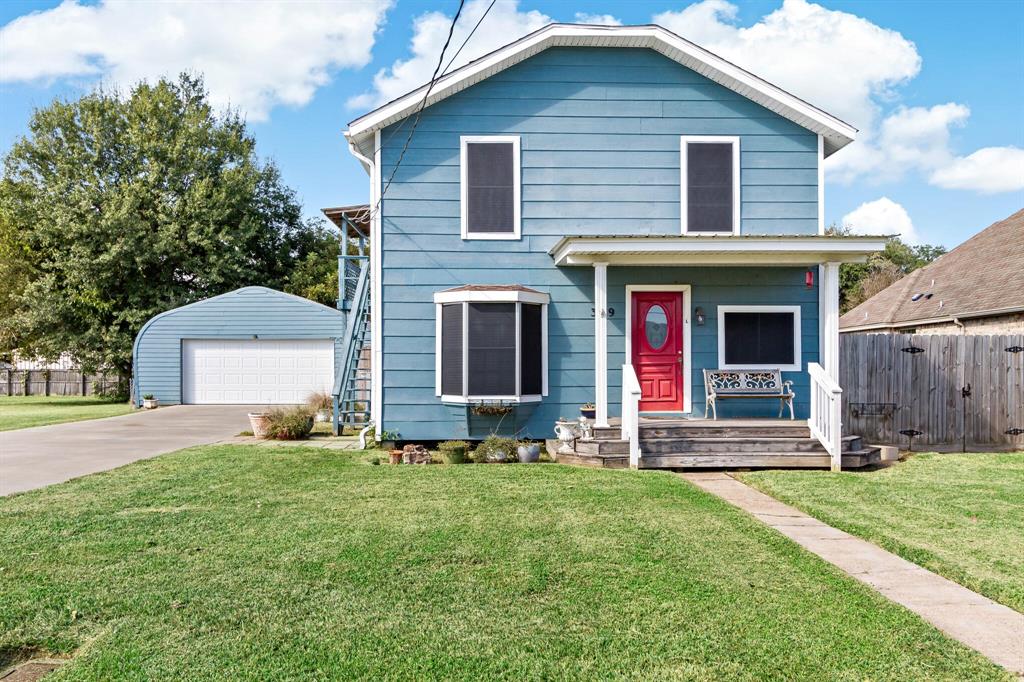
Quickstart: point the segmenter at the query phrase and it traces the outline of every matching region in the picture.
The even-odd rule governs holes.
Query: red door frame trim
[[[631,284],[625,286],[625,363],[632,363],[632,296],[633,292],[654,291],[661,291],[682,292],[683,296],[682,306],[683,320],[683,359],[686,372],[684,376],[683,394],[683,413],[688,414],[692,412],[692,370],[691,313],[692,308],[691,293],[692,286],[688,284]]]

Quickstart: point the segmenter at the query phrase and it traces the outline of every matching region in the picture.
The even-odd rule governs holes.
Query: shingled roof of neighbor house
[[[844,331],[907,326],[962,317],[980,317],[1024,310],[1024,208],[1005,219],[993,224],[930,264],[913,272],[872,297],[841,317],[840,328]]]

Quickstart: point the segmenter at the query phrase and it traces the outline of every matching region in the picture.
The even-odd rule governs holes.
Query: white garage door
[[[334,342],[330,339],[302,340],[229,340],[197,339],[183,341],[182,360],[183,402],[191,404],[292,404],[304,402],[310,393],[317,391],[330,392],[333,387],[334,367]]]

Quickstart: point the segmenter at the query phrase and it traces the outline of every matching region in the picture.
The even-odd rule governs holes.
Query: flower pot
[[[595,419],[596,415],[596,408],[591,409],[587,409],[581,408],[580,411],[581,415],[586,418],[591,420]]]
[[[518,458],[520,463],[535,463],[539,461],[540,451],[540,445],[535,443],[525,445],[521,445],[517,447]]]
[[[268,438],[269,434],[270,419],[268,414],[264,413],[249,413],[248,416],[253,434],[257,439],[264,439]]]
[[[445,464],[463,464],[466,460],[466,448],[461,447],[459,448],[455,448],[443,450],[441,452],[442,457]]]
[[[397,449],[389,451],[389,462],[393,465],[397,465],[402,463],[403,454],[403,450]]]
[[[143,409],[156,409],[159,404],[159,400],[154,398],[152,399],[143,399],[142,403]]]
[[[487,453],[485,457],[486,463],[505,463],[510,460],[509,453],[503,450],[494,450]]]

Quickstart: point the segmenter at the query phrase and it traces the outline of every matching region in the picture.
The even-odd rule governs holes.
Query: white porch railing
[[[631,364],[624,364],[622,368],[621,425],[621,439],[629,441],[629,460],[631,468],[638,468],[640,454],[639,439],[639,403],[642,393],[635,370]]]
[[[808,371],[810,378],[810,418],[808,423],[812,436],[819,440],[831,457],[831,471],[840,471],[842,454],[841,403],[842,389],[819,363],[808,363]]]

